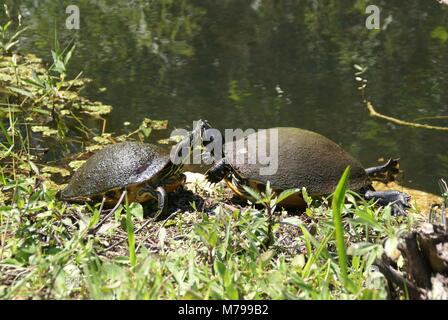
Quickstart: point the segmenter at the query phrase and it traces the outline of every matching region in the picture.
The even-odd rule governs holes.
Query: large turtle
[[[223,149],[223,156],[206,174],[206,179],[215,184],[223,178],[228,186],[241,198],[251,199],[251,197],[242,186],[247,186],[261,191],[265,190],[268,180],[276,193],[288,189],[305,187],[308,193],[315,198],[333,193],[346,167],[351,166],[351,171],[348,188],[364,195],[366,199],[376,198],[381,206],[392,202],[394,214],[405,211],[409,206],[410,197],[406,194],[395,190],[375,191],[372,186],[372,179],[385,178],[390,181],[398,171],[398,159],[390,160],[383,165],[366,169],[354,158],[333,141],[317,133],[303,129],[288,127],[280,127],[262,130],[257,133],[253,133],[234,141],[225,143]],[[277,130],[278,136],[278,169],[274,174],[264,175],[260,170],[264,165],[260,163],[258,158],[260,146],[265,150],[270,150],[270,135],[275,132],[270,130]],[[300,193],[296,194],[284,200],[281,205],[287,207],[304,207],[305,203]],[[258,160],[250,162],[249,157]]]
[[[185,176],[181,171],[185,159],[189,154],[180,154],[184,150],[191,150],[193,146],[192,141],[201,141],[205,131],[209,128],[208,122],[199,120],[195,128],[190,134],[177,144],[173,154],[184,158],[173,162],[168,151],[151,144],[136,142],[123,142],[108,146],[97,152],[86,161],[75,173],[61,194],[61,199],[69,201],[78,201],[99,200],[105,197],[107,204],[115,203],[126,189],[129,202],[145,202],[152,199],[157,199],[160,212],[164,211],[166,204],[166,193],[174,190],[183,185],[185,181]]]

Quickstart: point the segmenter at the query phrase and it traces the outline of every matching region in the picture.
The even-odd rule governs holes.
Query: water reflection
[[[62,45],[75,38],[77,50],[70,66],[74,75],[81,70],[95,81],[84,92],[89,98],[98,99],[115,107],[108,120],[109,131],[120,132],[124,121],[139,123],[143,118],[168,119],[173,127],[191,126],[193,120],[200,118],[207,119],[217,127],[259,128],[277,126],[296,126],[318,131],[336,141],[367,165],[375,164],[379,157],[399,156],[402,160],[402,168],[406,171],[404,184],[437,192],[436,177],[448,176],[447,133],[398,127],[369,117],[363,105],[354,76],[353,63],[368,66],[368,93],[379,111],[403,119],[412,120],[421,116],[447,114],[448,108],[448,42],[443,35],[448,29],[448,9],[434,1],[405,1],[379,1],[375,3],[381,8],[383,31],[371,31],[364,28],[366,1],[277,1],[273,0],[253,1],[193,1],[181,0],[133,1],[117,0],[79,1],[81,13],[81,31],[65,31],[65,7],[73,1],[52,1],[12,0],[7,2],[13,10],[21,10],[25,23],[32,27],[23,49],[49,58],[49,48],[53,45],[55,29]]]

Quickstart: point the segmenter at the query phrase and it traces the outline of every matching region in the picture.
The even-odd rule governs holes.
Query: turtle
[[[205,131],[210,127],[207,121],[199,120],[192,132],[176,145],[173,154],[153,144],[132,141],[122,142],[107,146],[94,154],[78,169],[60,195],[63,200],[75,202],[90,201],[97,201],[103,198],[108,205],[116,203],[126,189],[129,202],[145,202],[151,200],[157,200],[160,213],[166,210],[166,194],[180,188],[185,182],[185,176],[181,171],[187,155],[180,154],[184,150],[192,151],[192,140],[197,138],[201,139]],[[173,161],[171,155],[177,155],[181,161]]]
[[[393,180],[398,171],[398,159],[390,159],[382,165],[364,169],[360,162],[333,141],[316,132],[293,127],[278,127],[276,128],[264,129],[244,136],[238,139],[224,143],[222,157],[214,158],[214,164],[205,174],[207,181],[214,183],[224,180],[233,192],[240,198],[254,200],[244,188],[246,186],[260,191],[264,191],[269,180],[272,190],[278,194],[284,190],[305,187],[309,195],[316,198],[332,194],[335,190],[340,178],[347,166],[351,167],[348,188],[361,194],[368,200],[374,199],[381,205],[393,203],[392,208],[393,214],[404,213],[406,209],[410,208],[409,202],[410,198],[407,194],[396,190],[376,191],[372,186],[372,180]],[[262,143],[264,150],[270,150],[270,135],[274,132],[270,130],[276,130],[278,139],[278,168],[275,173],[268,175],[263,174],[260,170],[263,166],[260,161],[248,161],[256,158]],[[304,208],[306,204],[300,191],[280,202],[282,207]]]

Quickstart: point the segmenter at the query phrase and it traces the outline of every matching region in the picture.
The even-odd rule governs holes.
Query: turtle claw
[[[392,210],[392,215],[396,216],[401,215],[406,215],[406,210],[412,207],[409,202],[411,198],[408,194],[398,191],[394,190],[382,191],[370,191],[370,190],[365,193],[366,200],[375,199],[379,205],[384,206],[391,204]]]

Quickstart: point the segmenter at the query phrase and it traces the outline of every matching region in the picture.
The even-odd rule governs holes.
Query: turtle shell
[[[67,186],[62,193],[62,197],[68,199],[96,196],[108,191],[142,183],[149,180],[155,176],[171,163],[168,152],[154,145],[136,142],[123,142],[108,146],[97,152],[88,159],[75,173]]]
[[[274,189],[281,190],[306,187],[308,193],[312,195],[323,195],[333,193],[346,167],[351,166],[349,188],[353,190],[359,190],[370,185],[370,180],[360,162],[354,158],[333,141],[317,133],[299,128],[281,127],[262,130],[248,135],[236,141],[224,143],[224,154],[227,160],[240,175],[251,182],[266,184],[268,180]],[[257,159],[249,163],[249,156],[258,155],[259,146],[263,148],[270,158],[271,137],[272,130],[278,130],[278,149],[273,151],[278,151],[278,170],[273,174],[267,175],[260,172],[260,168],[268,167]]]

